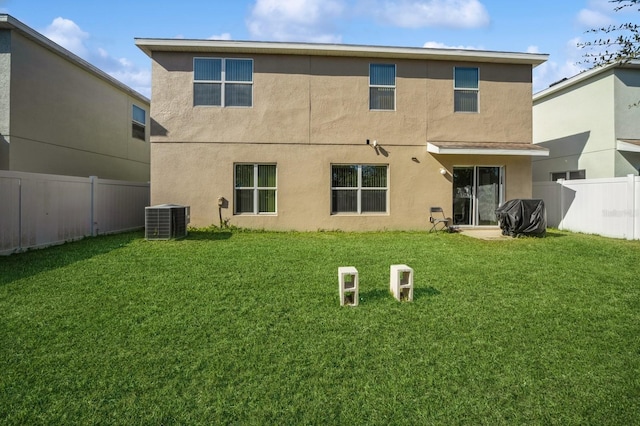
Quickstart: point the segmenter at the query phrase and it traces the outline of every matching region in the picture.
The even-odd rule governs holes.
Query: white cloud
[[[95,66],[102,71],[149,98],[151,94],[151,69],[142,69],[126,58],[116,58],[112,56],[102,47],[92,48],[86,46],[91,40],[90,34],[84,31],[72,20],[58,17],[41,33],[48,38]]]
[[[208,38],[210,40],[231,40],[232,38],[230,33],[224,33],[217,35],[213,35]]]
[[[90,52],[88,60],[90,62],[104,72],[147,97],[151,96],[151,73],[150,69],[139,67],[127,58],[119,58],[112,56],[104,49],[99,48],[94,52]]]
[[[583,9],[579,11],[577,18],[578,23],[585,28],[591,29],[605,27],[614,23],[614,20],[609,16],[603,12],[589,9]]]
[[[424,43],[423,47],[426,48],[433,48],[452,49],[475,50],[485,50],[481,47],[467,46],[458,45],[458,46],[447,45],[443,43],[439,42],[431,41],[427,41],[429,42]]]
[[[112,77],[120,81],[146,97],[151,98],[151,71],[147,69],[142,69],[134,67],[123,67],[125,68],[116,69],[107,73]]]
[[[533,93],[536,93],[547,88],[553,83],[575,76],[586,69],[569,60],[561,63],[549,60],[535,68],[533,71]]]
[[[73,21],[59,17],[54,19],[52,23],[44,30],[42,32],[43,35],[63,47],[79,56],[85,58],[88,52],[88,50],[84,44],[89,37],[89,34],[81,30],[81,28]]]
[[[579,63],[582,59],[583,52],[576,44],[581,40],[578,38],[572,38],[565,45],[563,57],[567,58],[560,62],[554,61],[552,57],[546,62],[533,69],[533,92],[535,93],[545,89],[550,85],[563,79],[572,77],[586,70],[586,66]]]
[[[532,45],[533,46],[528,46],[526,50],[527,53],[531,53],[533,54],[540,53],[538,46]]]
[[[257,0],[247,21],[247,26],[252,36],[263,39],[271,39],[279,41],[309,41],[314,42],[337,43],[341,42],[341,36],[335,33],[335,20],[341,18],[345,9],[344,0]]]
[[[377,7],[375,14],[380,21],[400,27],[407,28],[436,27],[459,28],[472,28],[485,27],[490,24],[490,17],[484,5],[478,0],[395,0],[393,1],[386,1]]]
[[[610,0],[588,0],[588,9],[609,13],[613,12],[618,3],[613,2]]]

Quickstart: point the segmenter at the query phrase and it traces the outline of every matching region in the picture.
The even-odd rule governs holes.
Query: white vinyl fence
[[[144,227],[145,207],[149,205],[149,183],[131,182],[101,179],[94,177],[87,178],[6,171],[0,171],[0,254],[7,254],[32,248],[42,247],[102,234],[122,232]]]
[[[640,239],[640,177],[632,175],[626,177],[599,179],[571,180],[552,182],[537,182],[533,184],[533,198],[544,200],[547,213],[547,220],[548,226],[570,231],[601,235],[608,237],[630,239]]]

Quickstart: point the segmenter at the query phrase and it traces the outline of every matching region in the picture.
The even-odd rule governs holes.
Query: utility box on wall
[[[413,269],[407,265],[401,264],[399,265],[391,265],[390,270],[390,291],[398,301],[413,301]]]
[[[176,239],[186,237],[187,233],[187,226],[190,221],[190,207],[186,206],[171,204],[165,204],[161,205],[151,206],[145,208],[145,236],[147,240],[165,240]]]

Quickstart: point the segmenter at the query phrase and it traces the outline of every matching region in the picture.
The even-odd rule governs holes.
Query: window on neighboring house
[[[194,58],[194,106],[248,107],[252,107],[253,95],[253,59],[247,59],[198,58]]]
[[[395,110],[395,97],[396,75],[396,68],[395,64],[370,64],[370,110]]]
[[[332,165],[331,176],[331,187],[332,195],[331,210],[332,214],[341,213],[387,213],[387,194],[388,190],[387,179],[388,166],[384,165]]]
[[[479,68],[459,67],[454,67],[454,112],[478,112],[479,76]]]
[[[145,141],[146,139],[146,111],[143,109],[133,104],[132,111],[132,137]]]
[[[560,179],[571,180],[582,179],[586,179],[586,170],[576,170],[574,171],[552,172],[551,175],[551,180],[556,181]]]
[[[276,213],[276,199],[277,187],[276,164],[235,164],[235,214],[253,214]]]

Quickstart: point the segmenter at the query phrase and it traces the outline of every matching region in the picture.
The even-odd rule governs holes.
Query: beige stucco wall
[[[431,156],[423,147],[403,146],[388,147],[385,155],[366,145],[342,145],[230,144],[191,143],[187,144],[155,143],[152,147],[152,171],[151,180],[152,204],[172,203],[189,205],[191,209],[191,225],[206,226],[219,223],[217,197],[223,197],[230,202],[222,211],[223,220],[229,218],[231,224],[243,227],[289,230],[319,230],[424,229],[427,225],[429,206],[443,206],[451,216],[452,188],[450,173],[444,176],[438,171],[442,166],[451,171],[453,166],[475,164],[506,167],[506,199],[531,197],[530,162],[528,158],[504,156],[486,156],[480,160],[473,156]],[[354,215],[350,214],[331,215],[331,163],[378,164],[389,166],[389,201],[387,214]],[[244,162],[277,163],[277,215],[233,215],[234,181],[234,164]]]
[[[359,144],[368,139],[391,145],[425,145],[427,140],[440,141],[513,142],[531,143],[531,67],[523,65],[480,64],[480,114],[453,114],[453,66],[475,66],[479,64],[401,60],[394,61],[360,58],[348,58],[254,55],[254,104],[252,108],[193,107],[193,54],[156,52],[153,56],[153,95],[152,115],[158,125],[152,133],[152,141],[165,141],[339,144]],[[386,63],[397,64],[396,111],[369,111],[369,63]]]
[[[235,226],[288,230],[340,229],[345,230],[402,229],[425,229],[428,225],[428,208],[439,204],[451,216],[452,194],[451,171],[453,166],[483,165],[504,166],[506,175],[506,199],[531,197],[531,162],[530,157],[433,155],[426,151],[426,141],[505,142],[531,143],[531,66],[399,60],[395,61],[358,58],[254,55],[253,108],[193,107],[193,54],[154,52],[153,57],[151,183],[151,204],[172,203],[191,205],[191,225],[204,226],[219,223],[217,197],[223,197],[230,202],[221,212]],[[330,169],[336,163],[389,165],[389,194],[388,213],[364,215],[331,215]],[[234,163],[276,163],[278,176],[277,215],[233,215]],[[369,111],[369,63],[395,63],[397,67],[396,111]],[[453,66],[480,66],[480,114],[453,114]],[[365,143],[367,139],[378,141],[379,149]],[[442,166],[450,172],[444,176],[438,171]]]
[[[131,137],[132,104],[147,110],[147,129],[149,125],[149,105],[135,97],[87,71],[80,66],[48,50],[14,31],[11,36],[11,53],[10,86],[11,94],[9,135],[11,139],[9,169],[19,171],[82,176],[96,175],[103,178],[140,181],[149,181],[150,142]]]

